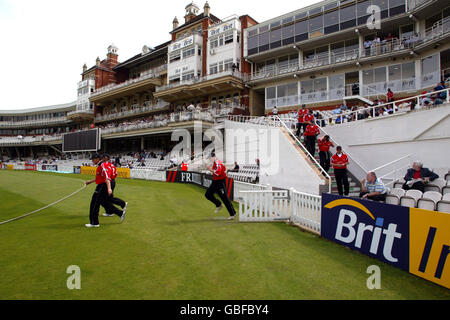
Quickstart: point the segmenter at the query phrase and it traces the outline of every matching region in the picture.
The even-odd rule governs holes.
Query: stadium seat
[[[433,211],[436,209],[436,204],[442,199],[442,195],[438,192],[433,191],[429,191],[424,193],[422,198],[418,200],[417,205],[418,208],[425,209]]]
[[[418,190],[408,190],[405,195],[406,196],[402,196],[400,200],[400,205],[407,207],[416,207],[417,203],[417,202],[422,196],[422,192]]]
[[[386,197],[386,203],[388,204],[399,205],[401,197],[405,195],[405,190],[404,190],[400,188],[393,188]]]
[[[447,173],[444,178],[447,182],[450,182],[450,173]]]
[[[440,212],[450,213],[450,193],[448,193],[443,196],[441,201],[438,202],[436,206],[436,210]]]
[[[435,191],[441,193],[443,188],[447,185],[447,181],[443,179],[440,178],[433,181],[426,185],[425,190],[425,192],[431,191]]]

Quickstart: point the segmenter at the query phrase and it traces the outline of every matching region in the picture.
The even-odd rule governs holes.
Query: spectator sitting
[[[439,91],[447,89],[444,81],[439,82],[441,83],[436,84],[438,85],[434,88],[434,91]],[[442,99],[440,100],[445,100],[447,98],[447,94],[446,91],[444,91],[437,94],[437,98]]]
[[[423,168],[423,164],[416,160],[413,164],[412,168],[408,169],[405,177],[404,178],[405,182],[403,186],[403,190],[408,190],[412,189],[419,190],[423,193],[425,192],[425,188],[426,184],[439,178],[439,176],[427,168]]]
[[[228,170],[228,172],[239,172],[240,167],[239,166],[237,162],[234,163],[234,168],[232,170]]]
[[[387,190],[385,186],[381,180],[377,178],[376,174],[373,172],[369,172],[367,175],[367,180],[365,179],[362,180],[361,183],[362,192],[360,194],[360,198],[365,199],[376,201],[384,202],[386,199]]]
[[[420,95],[425,95],[427,96],[425,96],[419,99],[421,100],[421,105],[424,106],[429,106],[433,104],[433,100],[431,99],[429,95],[427,95],[426,94],[429,92],[425,91]]]

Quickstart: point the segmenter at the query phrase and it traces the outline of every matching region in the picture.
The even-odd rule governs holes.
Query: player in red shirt
[[[330,147],[334,147],[334,145],[332,141],[330,141],[330,137],[326,135],[318,139],[319,154],[320,162],[321,167],[328,173],[331,164],[330,163],[331,159],[330,152]]]
[[[316,146],[316,137],[320,134],[320,130],[318,126],[312,121],[310,121],[304,133],[304,135],[306,147],[308,151],[313,157],[315,156]]]
[[[92,197],[90,205],[90,223],[85,225],[85,226],[89,228],[96,227],[100,226],[98,218],[100,205],[104,206],[108,212],[112,212],[116,214],[121,217],[122,221],[125,216],[122,211],[113,206],[111,202],[108,201],[109,195],[113,194],[112,193],[111,184],[111,179],[109,173],[107,169],[103,164],[101,160],[101,156],[97,154],[93,154],[92,159],[94,165],[98,165],[96,172],[96,178],[85,182],[86,185],[88,185],[95,182],[97,186]]]
[[[227,177],[226,172],[226,168],[222,162],[216,158],[215,154],[213,152],[211,155],[211,159],[213,163],[212,167],[207,165],[207,169],[211,172],[213,176],[213,180],[211,184],[205,193],[205,197],[210,201],[215,204],[216,208],[215,213],[217,213],[223,208],[222,203],[213,195],[216,193],[218,194],[223,203],[226,207],[230,215],[229,220],[233,220],[235,218],[236,214],[235,210],[227,196],[226,191],[226,186],[225,182]]]
[[[339,195],[344,196],[342,195],[349,196],[349,185],[347,173],[347,166],[349,162],[347,155],[342,152],[342,147],[338,146],[336,149],[336,153],[331,159],[331,165],[333,166]],[[344,186],[344,191],[343,189]]]
[[[304,104],[303,103],[301,110],[300,108],[297,115],[298,117],[297,130],[296,134],[299,138],[300,136],[301,130],[305,131],[307,124],[306,122],[305,124],[304,118],[308,113],[308,109],[306,109],[306,105]]]
[[[128,203],[121,199],[114,196],[114,191],[116,186],[117,170],[116,166],[110,162],[110,156],[107,154],[103,154],[102,163],[102,164],[107,170],[109,174],[111,180],[110,181],[112,192],[109,196],[108,201],[114,205],[120,206],[122,208],[123,212],[122,216],[120,216],[122,222],[125,218],[125,216],[126,208]],[[106,213],[103,214],[103,216],[108,217],[114,216],[117,212],[116,213],[108,211],[106,207],[105,206]]]

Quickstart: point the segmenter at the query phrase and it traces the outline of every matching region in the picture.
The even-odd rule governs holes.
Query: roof
[[[41,113],[57,111],[63,111],[74,108],[73,109],[75,110],[76,106],[76,101],[68,103],[55,105],[24,109],[10,110],[0,110],[0,115],[19,115],[30,114]]]
[[[157,46],[150,52],[146,54],[141,53],[136,55],[112,68],[115,70],[125,67],[131,67],[137,64],[145,62],[166,54],[167,54],[168,45],[172,42],[168,41],[164,43]]]
[[[170,32],[171,34],[179,31],[185,28],[186,27],[196,23],[204,19],[204,18],[208,18],[215,22],[220,22],[221,20],[217,17],[211,14],[208,16],[204,14],[206,13],[202,13],[191,19],[191,20],[184,24],[176,28]]]

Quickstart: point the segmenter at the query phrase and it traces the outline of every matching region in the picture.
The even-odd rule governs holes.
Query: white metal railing
[[[316,159],[316,158],[312,156],[303,144],[294,133],[292,130],[280,117],[276,116],[277,119],[290,135],[294,140],[297,144],[308,157],[310,160],[324,176],[328,181],[328,186],[330,194],[331,192],[332,180],[329,174],[324,170]]]
[[[248,79],[248,74],[244,73],[239,72],[241,71],[235,70],[225,70],[225,71],[214,74],[208,75],[201,77],[195,77],[189,80],[186,80],[174,83],[168,84],[162,86],[156,87],[155,91],[158,92],[186,85],[191,85],[218,78],[226,76],[232,76],[237,78],[243,81],[247,81]]]
[[[46,135],[32,136],[25,136],[21,138],[15,137],[5,137],[7,136],[0,137],[0,146],[12,146],[23,145],[36,144],[40,143],[45,142],[59,141],[63,139],[61,134],[55,134],[57,135],[50,136]]]
[[[290,222],[294,224],[307,229],[317,234],[320,234],[321,228],[321,196],[312,195],[295,191],[294,189],[291,189],[290,198]]]
[[[110,84],[99,88],[94,91],[91,96],[94,97],[98,95],[130,85],[147,79],[159,77],[161,72],[167,69],[167,64],[142,72],[139,77],[132,79],[127,80],[123,82],[116,84]]]
[[[251,124],[268,126],[269,127],[280,127],[281,123],[274,118],[276,117],[253,116],[233,115],[232,115],[228,115],[228,120],[235,122],[247,123]]]
[[[19,127],[38,126],[51,125],[61,123],[70,123],[70,119],[69,121],[66,116],[62,116],[64,117],[59,117],[43,119],[30,120],[20,121],[0,121],[0,127],[2,128]]]
[[[76,110],[68,113],[67,116],[69,116],[79,114],[88,114],[92,115],[94,114],[94,110],[92,109],[85,109],[83,110]]]
[[[270,190],[260,190],[258,191],[240,191],[240,195],[242,198],[239,205],[239,220],[242,222],[256,222],[279,221],[283,221],[288,220],[290,216],[289,199],[289,191],[285,190],[278,191]]]
[[[378,178],[383,181],[386,186],[388,186],[399,180],[404,172],[406,168],[410,167],[411,163],[411,154],[407,155],[369,171],[376,173]]]
[[[134,105],[133,109],[120,112],[102,115],[98,115],[95,119],[96,122],[101,121],[118,119],[135,115],[148,112],[157,111],[163,109],[169,105],[167,102],[163,101],[158,101],[157,103],[153,103],[149,104],[145,103],[145,107],[144,105]]]
[[[262,185],[237,181],[235,179],[234,184],[234,200],[239,202],[244,199],[240,193],[240,192],[245,191],[260,191],[271,190],[272,188],[268,185]]]
[[[384,116],[376,111],[384,109],[390,114],[404,113],[408,111],[411,102],[415,102],[415,106],[423,107],[424,101],[431,98],[432,96],[436,96],[440,94],[445,94],[446,98],[442,102],[450,103],[450,88],[422,94],[412,97],[396,100],[393,102],[389,102],[364,108],[359,108],[355,111],[349,110],[343,111],[340,113],[329,115],[323,112],[321,112],[327,126],[330,123],[337,125],[344,123],[356,121],[361,121],[367,118],[358,116],[358,115],[365,114],[371,118],[380,117]],[[341,121],[335,121],[339,119]]]

